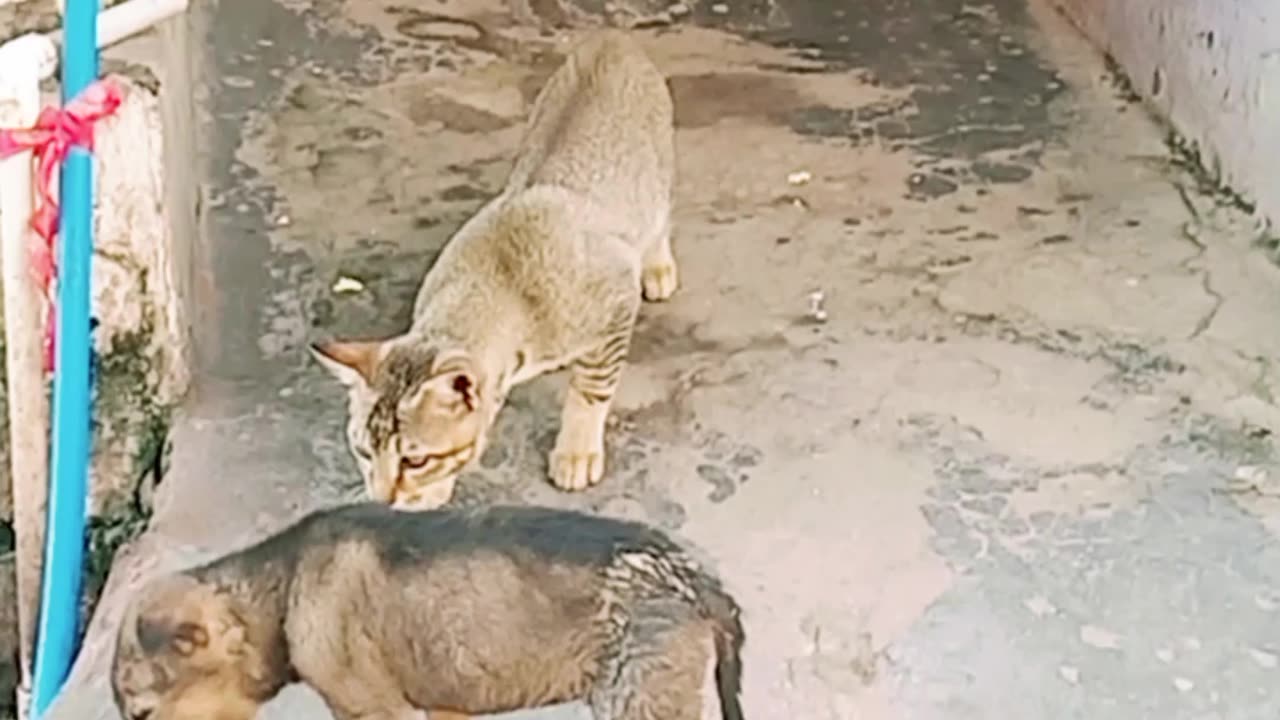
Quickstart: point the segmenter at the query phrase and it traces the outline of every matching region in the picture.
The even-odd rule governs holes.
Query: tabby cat
[[[512,386],[569,365],[570,377],[557,438],[549,457],[549,476],[554,485],[566,491],[582,490],[600,481],[605,470],[604,425],[622,372],[641,299],[659,301],[669,298],[679,285],[669,232],[674,174],[673,106],[664,76],[634,42],[619,30],[597,32],[576,46],[538,94],[506,187],[457,230],[427,274],[416,299],[412,326],[404,334],[378,341],[330,341],[312,345],[313,354],[349,389],[348,440],[372,498],[403,509],[431,509],[450,501],[458,473],[484,452],[488,433]]]

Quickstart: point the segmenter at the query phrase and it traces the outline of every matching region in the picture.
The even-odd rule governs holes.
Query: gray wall
[[[1256,204],[1275,229],[1280,222],[1280,123],[1280,0],[1052,0],[1092,41],[1111,54],[1132,80],[1136,91],[1153,104],[1185,138],[1198,144],[1205,168],[1219,173],[1224,183]]]

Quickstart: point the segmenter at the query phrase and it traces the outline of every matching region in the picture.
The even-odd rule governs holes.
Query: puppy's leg
[[[355,715],[349,715],[333,709],[334,720],[435,720],[435,716],[430,715],[425,711],[409,708],[396,710],[384,711]],[[453,716],[442,716],[447,720],[454,720]]]
[[[411,706],[405,699],[403,690],[389,680],[389,674],[382,668],[375,669],[367,664],[359,674],[347,672],[345,667],[326,668],[322,675],[306,674],[301,679],[317,690],[328,706],[335,720],[429,720],[428,712]]]
[[[589,701],[596,720],[702,720],[704,716],[704,692],[709,667],[714,655],[710,630],[702,620],[692,617],[686,605],[671,603],[646,603],[653,611],[633,616],[616,654],[608,659],[601,675],[603,683],[592,690]]]
[[[424,711],[416,709],[407,708],[400,710],[353,716],[354,720],[471,720],[472,716],[447,710]],[[335,719],[340,720],[347,720],[342,716],[335,713]]]

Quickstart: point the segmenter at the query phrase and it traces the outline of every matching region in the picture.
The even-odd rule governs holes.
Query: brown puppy
[[[722,719],[740,720],[740,652],[744,638],[737,605],[717,580],[663,533],[642,524],[537,507],[496,507],[480,510],[395,511],[380,504],[360,504],[314,513],[264,541],[206,565],[153,581],[135,599],[120,628],[111,675],[116,702],[126,720],[248,720],[287,684],[302,680],[317,690],[338,720],[410,720],[429,710],[432,718],[462,718],[583,699],[599,720],[696,720],[702,717],[704,680],[712,660]]]

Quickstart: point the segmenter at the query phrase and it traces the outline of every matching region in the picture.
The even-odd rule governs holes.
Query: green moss
[[[151,320],[147,317],[139,330],[114,336],[110,351],[99,358],[96,375],[94,404],[92,421],[95,437],[100,437],[103,420],[107,418],[116,423],[127,418],[133,421],[128,428],[112,427],[113,432],[122,435],[126,434],[135,439],[137,449],[130,465],[141,473],[126,485],[135,495],[146,486],[147,476],[160,462],[171,420],[172,407],[158,401],[149,388],[153,377],[151,365],[146,353],[153,331]],[[116,516],[138,502],[134,497],[107,497],[106,507],[100,509],[104,515]]]
[[[87,534],[87,554],[83,597],[85,617],[91,616],[115,557],[121,547],[144,532],[152,514],[151,493],[163,473],[172,408],[158,401],[150,389],[153,373],[146,351],[150,344],[153,327],[148,318],[139,330],[114,337],[110,351],[99,358],[96,376],[93,421],[95,437],[99,437],[103,421],[108,418],[116,424],[127,418],[129,427],[112,427],[113,433],[131,437],[136,447],[134,456],[127,465],[137,474],[122,486],[128,491],[106,499],[98,513],[89,519]]]
[[[1226,184],[1223,179],[1220,167],[1209,168],[1205,165],[1197,145],[1171,130],[1167,135],[1166,143],[1172,156],[1172,164],[1184,170],[1195,182],[1195,189],[1203,196],[1211,199],[1215,206],[1232,208],[1252,216],[1256,210],[1256,204]],[[1274,263],[1280,264],[1280,237],[1267,225],[1254,240],[1254,244],[1266,251]],[[1199,214],[1184,195],[1183,200],[1195,220],[1199,222]]]
[[[0,471],[4,476],[0,481],[0,492],[5,493],[5,500],[0,501],[0,521],[7,523],[12,523],[11,501],[12,493],[10,468],[9,425],[7,370],[5,357],[6,349],[4,340],[3,323],[0,318]]]
[[[1221,169],[1217,167],[1211,169],[1204,164],[1198,145],[1180,135],[1171,129],[1166,136],[1166,144],[1172,157],[1172,163],[1186,172],[1196,182],[1196,189],[1200,194],[1212,199],[1219,207],[1231,207],[1248,214],[1254,213],[1255,205],[1238,192],[1226,185],[1221,176]]]
[[[100,598],[116,555],[122,546],[141,535],[146,529],[151,517],[151,508],[139,506],[135,512],[103,517],[93,517],[89,519],[86,536],[86,558],[82,594],[82,622],[87,625]]]

